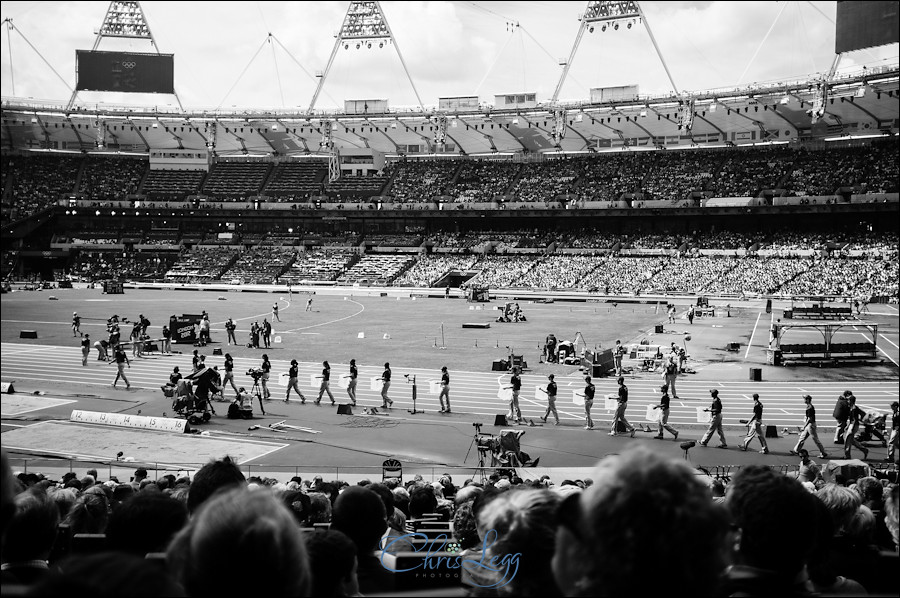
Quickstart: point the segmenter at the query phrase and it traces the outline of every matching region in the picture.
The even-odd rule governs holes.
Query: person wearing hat
[[[355,359],[351,359],[349,365],[350,373],[343,378],[349,378],[347,389],[347,393],[351,400],[353,406],[356,406],[356,392],[358,372]]]
[[[333,395],[330,390],[330,365],[327,361],[323,361],[323,366],[322,375],[320,376],[321,382],[318,396],[315,402],[316,405],[320,404],[323,394],[327,394],[331,400],[331,404],[335,406],[335,400]]]
[[[890,405],[892,412],[892,427],[888,442],[888,449],[887,456],[889,461],[894,462],[898,445],[898,423],[898,415],[900,415],[900,403],[897,401],[893,401]]]
[[[549,382],[545,388],[538,388],[547,395],[548,401],[548,406],[545,414],[541,417],[542,421],[547,422],[548,418],[551,413],[555,416],[555,426],[560,424],[559,416],[556,407],[557,385],[555,382],[553,373],[548,375]]]
[[[621,422],[625,429],[629,431],[632,438],[634,438],[636,430],[634,426],[629,423],[625,416],[625,412],[627,407],[628,395],[628,389],[624,382],[624,378],[620,377],[616,380],[619,386],[617,399],[618,403],[612,422],[612,428],[609,434],[611,436],[616,436],[618,433],[618,424]]]
[[[711,388],[710,393],[712,398],[712,402],[709,408],[703,410],[710,413],[710,421],[708,429],[704,434],[699,443],[701,446],[706,447],[713,434],[717,433],[720,439],[720,443],[716,448],[727,448],[727,443],[722,426],[722,404],[719,396],[718,390]]]
[[[753,415],[747,423],[748,429],[748,433],[740,446],[742,451],[747,451],[749,444],[753,438],[758,437],[762,448],[759,452],[762,454],[768,454],[769,450],[766,443],[762,420],[763,406],[757,393],[753,393],[753,398],[754,402],[753,409]]]
[[[72,323],[73,336],[81,336],[80,327],[80,318],[77,313],[78,312],[73,312]]]
[[[679,432],[667,423],[670,409],[670,398],[668,394],[668,386],[665,384],[660,387],[660,391],[662,394],[659,404],[655,405],[653,409],[661,409],[660,417],[658,421],[658,434],[653,438],[658,439],[664,439],[664,430],[667,430],[674,435],[674,439],[677,440]]]
[[[298,363],[296,359],[292,359],[290,363],[289,373],[289,377],[286,394],[284,402],[288,403],[291,389],[293,388],[300,397],[302,404],[305,404],[305,397],[298,387]]]
[[[439,400],[441,407],[440,411],[443,413],[450,413],[449,386],[449,376],[447,366],[442,366],[441,371],[442,371],[440,383],[440,387]],[[446,407],[445,404],[445,398],[446,400]]]
[[[82,351],[82,362],[83,366],[87,366],[87,362],[90,351],[91,345],[89,334],[84,334],[80,342]]]
[[[820,451],[819,458],[828,458],[827,452],[818,437],[817,432],[815,409],[812,403],[812,396],[808,394],[803,396],[806,406],[804,423],[797,443],[794,448],[789,453],[793,455],[799,455],[805,441],[811,437]]]

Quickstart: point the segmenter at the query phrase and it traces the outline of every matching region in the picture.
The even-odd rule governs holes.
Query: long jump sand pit
[[[0,414],[4,417],[14,417],[28,413],[77,402],[73,400],[43,396],[26,394],[11,394],[0,396]]]
[[[241,438],[227,438],[100,426],[58,421],[49,421],[3,432],[3,445],[6,450],[58,456],[69,458],[102,460],[116,462],[118,452],[124,453],[120,460],[132,459],[143,464],[175,465],[183,469],[190,464],[202,465],[211,459],[217,459],[227,455],[243,464],[274,452],[288,445]]]

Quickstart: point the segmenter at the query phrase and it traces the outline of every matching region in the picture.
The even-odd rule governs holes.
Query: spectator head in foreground
[[[114,509],[110,517],[106,532],[107,539],[110,549],[131,553],[141,557],[152,552],[164,552],[172,538],[184,527],[188,520],[188,512],[184,504],[166,494],[158,492],[140,492],[123,502]]]
[[[750,465],[742,468],[734,477],[728,489],[726,503],[737,531],[735,539],[735,566],[730,569],[724,582],[727,594],[764,595],[804,594],[805,590],[804,569],[809,560],[816,542],[817,524],[816,498],[794,477],[786,476],[762,465]],[[790,534],[791,542],[784,542],[784,533]]]
[[[60,517],[55,501],[43,491],[33,488],[19,494],[15,498],[16,511],[7,529],[4,541],[2,580],[4,584],[9,583],[28,585],[34,584],[49,572],[45,564],[36,564],[41,561],[47,561],[56,538]]]
[[[2,477],[2,484],[0,484],[0,509],[2,509],[2,534],[5,536],[6,531],[16,511],[15,497],[16,493],[14,489],[15,485],[15,480],[12,473],[7,454],[5,450],[0,450],[0,477]]]
[[[884,512],[885,524],[893,540],[895,552],[900,544],[900,537],[897,536],[900,531],[900,522],[898,522],[898,511],[900,511],[900,486],[894,484],[885,499]]]
[[[310,595],[330,598],[359,596],[359,587],[357,577],[357,546],[343,533],[335,530],[327,530],[306,535],[306,546],[309,556],[312,573],[312,582]]]
[[[558,510],[558,526],[553,566],[556,580],[564,596],[616,596],[633,594],[639,587],[642,595],[669,595],[673,588],[686,595],[702,596],[715,594],[719,577],[725,566],[724,557],[728,522],[725,510],[712,502],[707,485],[698,480],[694,470],[682,462],[657,455],[640,445],[619,455],[605,458],[597,466],[591,477],[595,483],[582,492],[574,492],[565,497]],[[671,549],[677,538],[678,550]]]
[[[194,514],[200,505],[221,489],[236,485],[242,485],[246,483],[246,479],[235,462],[227,456],[222,459],[210,461],[197,471],[190,486],[187,505],[190,513]]]
[[[486,505],[479,513],[479,523],[488,534],[484,542],[486,549],[484,557],[486,561],[503,563],[505,558],[510,566],[499,566],[497,573],[497,593],[502,596],[560,596],[553,576],[552,561],[556,546],[556,512],[561,499],[559,495],[548,490],[539,489],[518,489],[504,493]]]
[[[190,522],[173,540],[167,552],[167,566],[190,596],[300,596],[307,595],[311,577],[308,558],[301,530],[288,509],[269,491],[236,487],[218,494],[209,500],[195,513]]]
[[[187,596],[185,592],[159,563],[134,555],[118,552],[102,552],[94,554],[80,554],[71,556],[62,561],[59,572],[52,572],[33,587],[30,595],[39,596],[90,596],[94,598],[120,598],[126,596],[136,598],[151,598],[161,596]]]
[[[343,532],[355,543],[360,553],[376,550],[379,541],[387,527],[387,521],[384,503],[379,495],[374,491],[364,487],[357,486],[348,488],[337,497],[333,507],[331,529]]]

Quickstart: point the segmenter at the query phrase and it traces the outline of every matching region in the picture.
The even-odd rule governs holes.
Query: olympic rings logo
[[[136,67],[136,62],[132,61],[126,61],[128,62],[123,62],[121,63],[124,68],[128,69],[132,69]]]

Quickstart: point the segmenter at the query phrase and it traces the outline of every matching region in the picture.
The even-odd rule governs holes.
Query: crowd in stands
[[[342,284],[351,284],[364,282],[382,284],[389,284],[415,261],[415,256],[408,254],[366,254],[344,271],[336,280]]]
[[[82,160],[74,157],[42,156],[4,156],[4,176],[3,195],[4,203],[9,205],[9,219],[15,221],[31,215],[55,204],[63,194],[73,194]]]
[[[239,281],[243,284],[269,284],[275,281],[293,262],[295,258],[295,252],[290,248],[259,246],[252,250],[243,252],[235,263],[226,271],[222,274],[222,278],[231,282]]]
[[[397,203],[430,201],[434,197],[445,195],[453,176],[460,166],[457,162],[442,160],[403,160],[392,163],[386,170],[386,174],[393,177],[388,193]]]
[[[173,265],[178,256],[173,253],[150,253],[110,251],[80,251],[74,259],[69,268],[69,278],[83,282],[91,282],[109,279],[121,279],[135,281],[162,279]]]
[[[218,279],[240,254],[236,248],[225,247],[215,248],[196,249],[182,254],[165,276],[167,280],[174,282],[208,282]]]
[[[257,233],[234,234],[220,240],[214,231],[202,239],[185,232],[180,242],[195,249],[182,251],[176,259],[166,252],[132,251],[127,244],[124,253],[99,251],[105,245],[134,241],[147,244],[176,244],[173,230],[159,230],[142,240],[134,233],[110,230],[83,231],[55,238],[54,243],[96,246],[98,250],[83,250],[68,268],[77,275],[88,278],[102,276],[109,268],[119,278],[144,280],[160,277],[161,268],[167,280],[178,282],[240,281],[257,284],[311,281],[432,286],[451,270],[475,271],[464,286],[496,288],[533,288],[610,293],[695,293],[733,295],[833,296],[858,298],[879,297],[898,300],[898,242],[896,233],[879,233],[866,243],[870,231],[835,231],[827,233],[780,230],[757,234],[727,231],[688,234],[583,232],[528,229],[509,231],[436,232],[425,235],[423,230],[412,229],[402,233],[365,235],[369,252],[359,252],[359,236],[349,241],[344,233],[330,237],[302,235],[303,251],[295,251],[293,235]],[[702,255],[710,247],[751,249],[738,255]],[[424,246],[420,253],[390,253],[377,249]],[[641,256],[627,254],[632,250],[642,251]]]
[[[348,249],[323,248],[299,253],[288,271],[281,275],[280,282],[296,284],[306,281],[333,281],[355,262],[358,257],[355,252]]]
[[[246,200],[259,195],[274,201],[306,200],[324,193],[335,201],[363,203],[386,192],[392,201],[408,210],[423,207],[435,197],[448,195],[462,207],[469,203],[504,199],[548,205],[560,195],[575,196],[578,202],[634,199],[637,206],[649,200],[667,200],[692,205],[692,198],[756,198],[764,191],[807,197],[840,193],[897,193],[900,170],[897,165],[898,141],[896,137],[864,146],[810,149],[787,146],[605,153],[528,162],[467,159],[459,160],[402,161],[387,164],[385,171],[368,175],[345,174],[335,181],[326,182],[327,168],[320,162],[271,163],[217,160],[210,170],[152,170],[144,160],[87,156],[9,156],[3,171],[3,218],[20,219],[51,205],[66,196],[91,200],[91,206],[139,195],[153,200],[182,201],[201,192],[207,196],[206,209],[216,209],[218,201]]]
[[[521,163],[492,161],[465,161],[456,176],[455,181],[450,187],[449,194],[456,198],[458,202],[468,203],[475,202],[491,202],[497,197],[506,194],[523,167]]]
[[[405,587],[440,596],[434,577],[390,566],[391,557],[425,559],[425,552],[462,562],[494,565],[440,569],[458,575],[440,584],[453,595],[488,597],[521,596],[614,596],[635,593],[716,596],[895,595],[898,552],[898,486],[893,479],[810,476],[811,468],[784,473],[761,465],[745,465],[727,478],[702,476],[683,460],[667,458],[640,444],[601,460],[586,480],[521,479],[513,470],[498,470],[483,478],[454,481],[448,473],[432,483],[419,476],[352,483],[296,476],[287,482],[258,476],[248,478],[229,457],[208,462],[193,474],[166,475],[153,479],[140,467],[130,480],[101,479],[96,470],[50,479],[38,473],[13,473],[3,452],[3,594],[40,596],[67,593],[120,596],[143,595],[189,596],[222,595],[358,596],[395,592]],[[429,528],[445,535],[426,550],[410,555],[415,533]],[[93,534],[94,548],[85,548],[83,534]]]
[[[537,202],[555,198],[560,195],[566,195],[574,193],[574,183],[578,175],[578,171],[575,160],[561,159],[555,159],[527,166],[522,175],[518,180],[513,191],[515,201]]]
[[[472,268],[476,260],[476,256],[455,254],[427,254],[420,257],[413,266],[404,272],[394,283],[399,286],[411,285],[417,287],[432,287],[447,273],[454,270],[467,271]]]
[[[120,200],[131,194],[136,194],[148,169],[146,161],[135,159],[90,158],[85,161],[80,180],[78,190],[87,199],[98,201]]]

